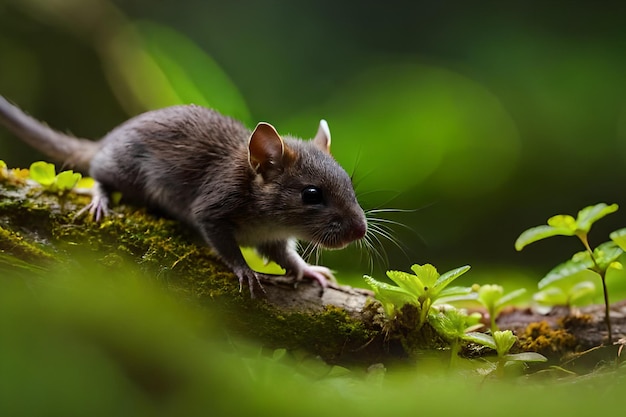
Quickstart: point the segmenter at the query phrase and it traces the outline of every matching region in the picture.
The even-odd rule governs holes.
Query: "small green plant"
[[[367,275],[363,276],[366,281],[373,289],[377,298],[383,306],[387,317],[392,318],[404,304],[411,303],[419,308],[419,321],[417,325],[418,330],[426,322],[431,306],[440,298],[448,298],[456,296],[466,296],[471,289],[456,287],[445,288],[457,278],[469,270],[470,266],[465,266],[452,270],[440,275],[432,264],[420,265],[416,264],[411,267],[414,274],[398,271],[387,271],[387,276],[399,286],[394,286],[378,281]]]
[[[453,308],[441,310],[437,315],[431,315],[429,322],[441,336],[449,342],[451,347],[451,353],[450,366],[454,365],[459,352],[462,341],[471,342],[494,349],[498,357],[495,368],[491,369],[499,376],[503,376],[505,367],[515,364],[524,364],[528,362],[543,362],[548,361],[546,357],[535,352],[525,352],[513,354],[508,353],[518,339],[510,330],[502,331],[496,330],[491,334],[474,331],[483,326],[480,322],[480,313],[468,315],[464,310]]]
[[[547,357],[535,352],[523,352],[514,354],[508,353],[518,339],[509,329],[504,331],[495,331],[493,334],[493,338],[498,358],[496,373],[502,375],[506,366],[508,365],[523,364],[530,362],[543,362],[547,361]]]
[[[54,164],[42,161],[32,163],[29,170],[30,172],[30,178],[42,185],[46,189],[53,192],[61,192],[72,189],[83,176],[79,173],[75,173],[71,170],[63,171],[56,175]]]
[[[40,184],[48,191],[62,193],[74,188],[78,182],[82,177],[81,173],[76,173],[70,170],[60,172],[59,174],[56,174],[54,165],[43,161],[40,161],[32,163],[29,170],[30,172],[30,178]]]
[[[610,234],[612,240],[601,244],[592,250],[588,241],[588,234],[593,224],[598,220],[618,210],[618,204],[609,205],[602,203],[586,207],[579,211],[577,218],[567,215],[556,215],[547,220],[547,224],[531,228],[523,232],[518,238],[514,247],[519,251],[529,244],[548,237],[559,235],[578,237],[586,250],[576,253],[570,260],[552,269],[539,283],[540,289],[585,270],[592,271],[600,277],[603,289],[605,309],[605,320],[608,332],[608,343],[612,343],[612,333],[609,309],[609,298],[606,283],[606,275],[610,270],[624,268],[618,259],[626,250],[626,229],[621,229]]]
[[[468,341],[484,345],[483,333],[479,333],[474,331],[484,326],[480,321],[481,317],[480,313],[475,313],[468,315],[463,309],[450,308],[446,308],[429,317],[429,322],[437,332],[441,336],[450,343],[450,367],[454,365],[461,347],[461,341]]]
[[[514,354],[508,353],[518,339],[510,330],[501,331],[497,330],[491,335],[480,333],[480,344],[491,348],[495,350],[497,354],[497,361],[495,367],[492,371],[499,376],[503,376],[505,368],[512,365],[524,365],[529,362],[546,362],[547,358],[539,353],[533,352],[523,352]]]
[[[572,275],[569,279],[563,279],[553,285],[546,286],[539,283],[539,290],[533,296],[533,300],[540,305],[550,306],[561,305],[570,308],[573,306],[582,305],[589,301],[596,292],[596,286],[592,281],[586,280],[581,281],[576,279],[576,275]]]
[[[514,300],[518,298],[526,292],[526,288],[521,288],[504,295],[504,290],[502,286],[498,285],[482,285],[478,290],[478,301],[485,306],[488,312],[490,320],[490,328],[493,335],[498,329],[496,323],[496,319],[504,307],[509,304]]]

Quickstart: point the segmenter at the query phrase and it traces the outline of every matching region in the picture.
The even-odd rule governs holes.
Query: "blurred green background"
[[[387,216],[410,227],[393,229],[406,254],[388,243],[388,262],[376,262],[377,279],[385,268],[408,270],[411,263],[434,263],[442,272],[464,264],[472,264],[467,280],[532,286],[547,270],[582,248],[573,238],[553,238],[516,253],[513,244],[519,233],[557,213],[575,214],[582,207],[600,202],[619,203],[626,210],[624,190],[626,149],[626,9],[589,2],[448,2],[426,1],[385,2],[310,0],[293,1],[141,0],[0,0],[0,93],[52,127],[95,139],[131,116],[148,109],[189,102],[211,106],[252,126],[259,120],[272,122],[280,132],[311,137],[321,117],[328,120],[333,134],[333,154],[354,178],[363,207],[415,210]],[[384,371],[352,374],[305,356],[289,366],[261,349],[230,338],[219,318],[153,288],[154,282],[126,267],[123,274],[91,270],[4,274],[0,286],[0,328],[7,336],[0,345],[0,408],[8,415],[208,415],[336,415],[431,414],[481,416],[494,409],[508,415],[586,415],[619,408],[625,373],[586,383],[549,385],[533,379],[529,385],[486,380],[476,375],[434,373],[426,360],[390,372],[382,385]],[[350,250],[324,254],[322,261],[362,286],[361,274],[370,271],[366,258]],[[12,167],[26,167],[42,157],[0,129],[0,157]],[[626,226],[622,212],[601,220],[591,233],[592,246],[608,239],[608,232]]]
[[[364,416],[464,415],[468,417],[492,415],[515,417],[556,415],[587,416],[621,409],[626,381],[626,367],[614,368],[614,372],[602,372],[602,367],[591,375],[566,379],[559,369],[529,378],[486,378],[478,369],[490,369],[488,360],[465,360],[451,372],[447,367],[450,352],[423,352],[416,361],[374,365],[366,370],[367,364],[348,369],[324,363],[320,358],[301,350],[263,349],[242,339],[222,322],[220,314],[165,291],[154,279],[130,265],[83,264],[70,267],[23,271],[18,268],[0,275],[0,416],[17,416],[134,416]]]
[[[619,203],[626,210],[624,187],[626,176],[626,39],[624,6],[614,10],[601,3],[527,1],[516,5],[500,2],[369,2],[314,0],[293,1],[65,0],[0,0],[0,93],[52,126],[84,137],[97,138],[132,115],[150,109],[188,101],[213,107],[252,126],[259,120],[272,122],[280,132],[311,138],[321,117],[328,120],[333,134],[333,154],[354,178],[364,208],[400,208],[414,211],[387,216],[413,229],[393,228],[406,253],[387,243],[388,262],[377,261],[374,272],[390,268],[407,270],[412,263],[433,263],[443,271],[465,264],[473,265],[470,280],[479,280],[482,272],[492,283],[520,276],[535,280],[583,246],[571,238],[556,238],[515,253],[513,243],[520,232],[558,213],[574,214],[582,207],[600,202]],[[42,157],[0,130],[0,157],[11,166],[25,166]],[[368,273],[366,258],[351,250],[325,254],[322,261],[346,275]],[[626,225],[621,212],[602,220],[591,233],[592,246],[608,239],[608,232]]]

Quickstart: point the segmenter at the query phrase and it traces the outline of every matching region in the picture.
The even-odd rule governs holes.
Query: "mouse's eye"
[[[324,201],[323,198],[322,190],[314,186],[308,186],[303,189],[301,194],[303,203],[307,205],[323,204]]]

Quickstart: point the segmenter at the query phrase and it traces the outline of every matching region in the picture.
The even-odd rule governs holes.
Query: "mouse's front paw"
[[[238,268],[233,271],[238,278],[240,286],[238,291],[242,292],[244,284],[248,285],[250,292],[251,298],[257,298],[257,296],[265,294],[265,290],[261,284],[259,279],[257,273],[248,268]]]
[[[307,265],[303,268],[301,276],[313,279],[319,282],[323,289],[324,288],[328,287],[328,281],[337,282],[331,270],[327,268],[322,266],[312,265]]]

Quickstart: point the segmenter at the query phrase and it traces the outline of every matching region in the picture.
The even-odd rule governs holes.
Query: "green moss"
[[[87,263],[96,262],[112,274],[121,275],[128,269],[129,259],[157,282],[185,298],[208,307],[207,313],[220,319],[224,329],[234,329],[237,333],[260,340],[268,346],[307,350],[331,362],[358,361],[369,361],[372,350],[366,349],[376,337],[382,343],[380,327],[367,328],[363,323],[351,317],[342,309],[330,306],[317,313],[284,311],[262,300],[251,300],[247,288],[240,292],[238,280],[195,235],[176,221],[154,216],[137,207],[115,206],[113,214],[100,223],[95,223],[87,217],[74,218],[76,212],[88,202],[88,198],[70,193],[61,198],[27,186],[13,190],[0,186],[0,217],[11,218],[11,228],[28,230],[31,234],[20,238],[12,231],[3,229],[2,241],[19,241],[23,251],[37,252],[32,242],[42,239],[54,254],[54,261],[76,263],[76,259],[88,259]]]
[[[420,313],[418,307],[412,304],[405,304],[395,318],[389,322],[389,328],[388,333],[400,343],[404,350],[409,356],[413,356],[426,349],[437,349],[445,347],[449,345],[432,327],[428,322],[424,323],[421,327],[416,326],[420,319]]]
[[[376,360],[372,349],[367,349],[368,345],[375,339],[381,337],[380,328],[367,328],[364,323],[353,318],[342,309],[334,306],[326,306],[323,311],[316,313],[278,311],[277,309],[262,301],[251,302],[241,297],[242,303],[237,307],[230,310],[230,316],[224,319],[228,321],[231,328],[237,328],[241,334],[251,336],[264,342],[268,347],[275,348],[300,349],[304,348],[331,363],[371,363]]]
[[[75,218],[76,213],[90,201],[88,196],[66,193],[61,196],[45,192],[39,187],[22,181],[18,183],[9,179],[3,179],[0,188],[0,225],[7,225],[2,237],[5,247],[16,246],[35,254],[32,242],[43,242],[55,252],[54,258],[62,263],[78,254],[91,253],[110,263],[112,254],[137,260],[143,269],[155,272],[157,277],[168,279],[175,275],[170,273],[175,270],[180,277],[199,270],[203,276],[226,272],[219,265],[216,269],[216,259],[205,246],[195,244],[193,236],[177,222],[150,215],[140,208],[121,206],[114,207],[114,213],[99,224],[86,217]],[[25,231],[18,235],[15,230]],[[181,278],[182,285],[186,278]]]
[[[0,225],[0,252],[11,254],[20,259],[40,263],[43,261],[52,261],[52,256],[46,252],[40,247],[27,241],[23,236],[13,231],[4,228]]]

